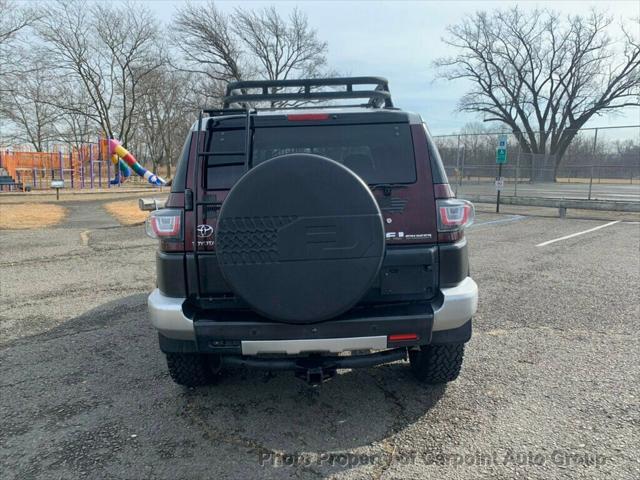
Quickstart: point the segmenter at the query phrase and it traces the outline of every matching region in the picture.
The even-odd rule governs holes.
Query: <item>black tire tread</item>
[[[175,383],[188,387],[196,387],[210,384],[213,380],[213,374],[207,363],[204,355],[189,353],[165,353],[170,376]]]
[[[464,343],[457,344],[433,345],[422,346],[419,351],[410,351],[410,361],[412,370],[416,378],[428,384],[440,384],[450,382],[456,380],[461,370],[464,354]]]

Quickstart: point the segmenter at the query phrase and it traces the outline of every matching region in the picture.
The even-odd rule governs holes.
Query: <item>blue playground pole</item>
[[[93,150],[93,145],[89,144],[90,160],[90,188],[93,189],[94,187],[94,171]]]

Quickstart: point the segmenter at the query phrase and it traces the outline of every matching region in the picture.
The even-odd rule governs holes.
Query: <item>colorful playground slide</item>
[[[140,176],[144,178],[150,183],[154,185],[161,186],[165,185],[166,181],[160,177],[149,171],[140,165],[132,154],[120,144],[120,142],[114,139],[109,139],[109,151],[112,157],[112,161],[116,167],[116,173],[115,178],[111,180],[111,184],[117,184],[122,183],[125,179],[131,175],[131,169]]]

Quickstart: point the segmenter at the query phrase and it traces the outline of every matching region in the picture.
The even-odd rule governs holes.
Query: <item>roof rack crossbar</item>
[[[211,117],[223,115],[233,115],[235,114],[239,116],[246,116],[246,109],[240,109],[218,108],[203,108],[201,111]]]
[[[392,108],[393,104],[388,86],[388,81],[381,77],[342,77],[340,78],[276,80],[242,81],[229,83],[224,100],[224,108],[228,108],[231,103],[243,103],[257,101],[285,101],[350,99],[369,98],[368,106],[375,107],[383,103],[385,108]],[[346,90],[328,91],[312,91],[312,88],[327,87],[332,87],[344,86]],[[277,93],[276,88],[296,87],[300,88],[300,92]],[[354,90],[353,85],[375,85],[374,90]],[[262,93],[246,93],[251,89],[260,89]]]

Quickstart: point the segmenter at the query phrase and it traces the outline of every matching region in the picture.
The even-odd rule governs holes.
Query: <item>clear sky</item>
[[[458,131],[467,122],[477,120],[475,115],[456,113],[456,104],[468,86],[463,81],[447,82],[435,79],[432,62],[437,57],[451,53],[441,40],[447,25],[459,22],[464,15],[480,9],[489,10],[508,7],[516,3],[525,8],[543,7],[552,9],[563,15],[588,12],[590,8],[608,9],[615,18],[631,18],[640,16],[640,1],[555,1],[551,2],[465,1],[333,1],[325,0],[289,1],[242,1],[220,0],[215,3],[223,10],[232,10],[236,7],[258,8],[274,4],[284,15],[297,5],[307,14],[311,25],[317,29],[319,36],[329,43],[328,59],[331,67],[342,73],[350,75],[380,75],[388,78],[396,106],[421,113],[435,135]],[[592,121],[590,126],[640,124],[640,109],[633,107],[616,116],[601,117]],[[183,2],[176,0],[137,0],[157,13],[163,21],[170,22],[174,12]],[[617,36],[620,32],[613,28],[610,35]],[[196,4],[207,2],[191,1]]]

